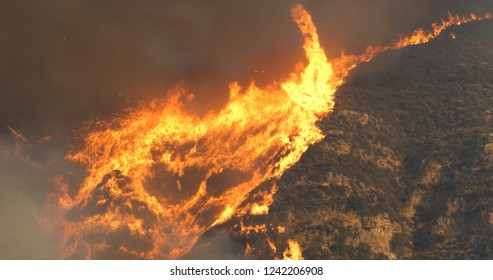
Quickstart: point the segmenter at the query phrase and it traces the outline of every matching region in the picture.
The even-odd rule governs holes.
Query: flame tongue
[[[439,35],[447,28],[451,26],[464,24],[464,23],[486,19],[492,19],[491,13],[487,12],[484,17],[480,17],[474,14],[470,14],[467,18],[466,16],[452,15],[450,12],[447,20],[443,20],[439,23],[432,24],[432,31],[428,32],[422,29],[417,29],[411,36],[403,38],[392,45],[390,48],[396,49],[404,47],[410,45],[414,45],[426,43],[435,38]]]
[[[88,174],[75,197],[67,194],[68,186],[61,177],[55,180],[58,191],[55,195],[58,207],[57,224],[63,233],[63,257],[112,258],[119,256],[126,258],[178,258],[189,250],[200,235],[213,226],[245,213],[266,214],[269,206],[254,204],[239,208],[253,189],[264,181],[281,176],[283,172],[295,164],[310,145],[322,139],[323,135],[315,123],[334,107],[334,93],[349,71],[361,61],[368,61],[376,54],[390,48],[398,48],[411,44],[425,42],[436,36],[448,25],[444,23],[432,33],[418,32],[391,46],[370,48],[361,56],[342,56],[329,63],[319,42],[316,28],[310,16],[300,4],[292,8],[292,15],[305,39],[303,46],[308,63],[302,70],[292,73],[287,81],[260,88],[252,84],[243,91],[236,82],[230,85],[230,99],[222,111],[200,118],[185,111],[182,99],[187,93],[182,89],[175,89],[168,100],[157,100],[148,105],[128,111],[126,115],[110,121],[97,122],[98,129],[88,132],[81,148],[72,152],[68,158],[85,166]],[[299,244],[291,240],[285,257],[302,258]],[[463,19],[453,19],[451,24],[463,23]],[[425,39],[414,40],[417,35]],[[272,202],[271,198],[264,201]]]
[[[310,15],[298,4],[293,10],[293,16],[305,39],[304,47],[308,63],[304,71],[292,73],[289,80],[263,88],[258,88],[253,84],[243,91],[236,83],[232,83],[230,90],[230,100],[221,111],[201,119],[184,111],[180,98],[186,93],[182,90],[176,90],[170,100],[154,102],[149,106],[132,110],[127,115],[111,121],[98,123],[100,129],[87,133],[83,147],[69,155],[69,159],[80,162],[87,167],[88,174],[78,194],[72,198],[66,195],[61,195],[60,203],[65,213],[70,213],[71,221],[64,223],[66,243],[65,257],[81,250],[86,258],[100,257],[103,252],[113,250],[131,257],[162,258],[176,258],[187,252],[201,234],[212,226],[228,220],[235,214],[238,207],[252,190],[262,182],[281,175],[286,169],[296,163],[309,146],[324,137],[315,124],[318,119],[329,112],[333,105],[333,94],[343,78],[335,76],[319,43],[317,34]],[[117,235],[130,236],[138,241],[123,244],[113,244]],[[229,186],[232,177],[243,179]],[[158,177],[162,173],[166,174],[164,179]]]

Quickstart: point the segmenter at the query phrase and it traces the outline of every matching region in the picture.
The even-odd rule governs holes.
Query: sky
[[[227,99],[228,86],[231,81],[238,81],[244,88],[252,80],[261,85],[286,77],[303,55],[301,49],[302,39],[290,16],[290,8],[299,1],[311,13],[319,31],[321,42],[330,58],[343,52],[359,53],[368,45],[385,44],[439,19],[447,16],[447,12],[466,14],[472,12],[483,14],[488,10],[493,10],[493,1],[427,0],[347,0],[305,1],[280,0],[260,1],[221,0],[201,1],[196,0],[174,1],[150,0],[143,1],[113,0],[106,1],[84,0],[2,0],[0,6],[0,147],[11,148],[15,145],[7,126],[13,127],[33,143],[48,134],[54,139],[36,146],[28,157],[46,167],[34,166],[26,157],[0,156],[0,258],[56,258],[55,240],[39,226],[51,180],[66,164],[62,160],[74,133],[86,121],[96,118],[107,118],[119,113],[125,108],[157,98],[164,98],[168,89],[181,85],[195,95],[197,114],[220,108]]]

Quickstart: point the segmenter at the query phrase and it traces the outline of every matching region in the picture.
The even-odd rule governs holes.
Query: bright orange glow
[[[73,150],[67,158],[84,166],[88,172],[76,195],[70,195],[64,178],[57,178],[54,182],[56,189],[53,219],[54,227],[63,233],[61,257],[99,258],[109,251],[120,253],[129,258],[144,258],[175,259],[190,250],[200,235],[213,226],[247,214],[266,215],[278,187],[273,187],[270,192],[260,193],[261,201],[246,206],[240,206],[260,183],[277,178],[298,161],[307,148],[325,137],[315,123],[331,112],[334,105],[334,94],[350,70],[360,63],[387,49],[427,42],[449,25],[463,23],[462,19],[451,18],[450,24],[444,22],[431,33],[420,31],[388,47],[369,48],[362,56],[344,55],[329,62],[319,42],[317,30],[309,15],[299,3],[292,10],[292,15],[304,38],[303,46],[307,63],[291,73],[288,79],[259,89],[254,83],[243,90],[236,82],[231,83],[229,100],[223,109],[200,118],[185,109],[190,96],[183,88],[171,89],[169,98],[128,110],[126,114],[109,121],[95,121],[83,136],[83,144]],[[302,259],[300,245],[290,239],[283,257],[289,259]],[[242,226],[242,232],[266,233],[266,225]],[[285,233],[285,228],[278,225],[279,233]],[[269,240],[270,247],[275,253],[275,245]],[[119,238],[124,241],[115,244]],[[236,179],[219,180],[232,177]],[[248,253],[252,249],[247,245]]]
[[[282,234],[284,233],[286,229],[284,228],[286,227],[280,226],[277,227],[279,233]]]
[[[247,255],[247,256],[252,254],[252,249],[251,247],[247,242],[245,250],[245,255]]]
[[[260,198],[260,202],[253,202],[247,206],[251,215],[264,215],[268,214],[270,205],[272,204],[274,195],[277,191],[278,186],[275,183],[271,188],[270,192],[260,192],[254,195],[254,199],[256,198]]]
[[[283,253],[283,259],[286,260],[302,260],[304,259],[302,255],[301,247],[300,246],[297,242],[292,240],[288,240],[288,246],[284,252]]]
[[[276,253],[277,249],[274,243],[268,238],[267,237],[267,241],[270,248],[273,253]]]
[[[79,220],[64,223],[66,246],[84,251],[86,259],[97,257],[99,248],[107,248],[96,241],[88,241],[85,236],[91,233],[111,233],[121,231],[150,241],[150,248],[144,252],[146,258],[176,258],[187,252],[201,234],[214,225],[219,224],[230,219],[250,192],[263,181],[278,177],[296,162],[310,145],[322,139],[323,135],[315,123],[333,108],[333,94],[342,81],[342,77],[333,75],[333,71],[318,41],[318,37],[310,15],[298,4],[293,10],[293,16],[305,39],[304,48],[308,63],[302,71],[293,72],[287,81],[260,89],[253,83],[243,91],[234,81],[230,87],[230,99],[222,110],[202,118],[186,112],[182,98],[188,94],[182,89],[176,89],[168,100],[162,101],[156,100],[152,104],[131,110],[126,115],[107,122],[101,121],[97,123],[98,129],[89,132],[85,138],[82,148],[71,153],[68,158],[85,166],[88,174],[77,195],[72,198],[66,195],[60,196],[59,204],[64,212],[94,207],[92,203],[95,193],[107,193],[107,200],[96,199],[105,211]],[[220,193],[208,184],[213,177],[231,170],[242,175],[244,180]],[[164,192],[174,191],[177,198],[161,194],[151,193],[149,183],[155,176],[156,168],[169,173],[174,182],[161,182]],[[196,191],[184,190],[184,178],[201,176],[201,180],[193,186],[186,186]],[[136,207],[141,207],[152,217],[153,223],[140,220]],[[265,203],[252,208],[252,212],[259,214],[267,211]],[[64,258],[73,253],[65,251]]]
[[[242,233],[246,235],[250,235],[252,232],[259,233],[266,233],[267,229],[267,226],[263,224],[257,225],[250,225],[246,226],[242,223],[244,222],[240,222],[241,230]]]
[[[449,13],[448,18],[449,19],[443,20],[439,23],[432,24],[432,31],[428,32],[422,29],[415,30],[411,36],[403,38],[394,44],[391,48],[401,48],[409,45],[413,45],[426,43],[435,38],[439,35],[448,27],[455,25],[460,25],[472,21],[487,19],[491,19],[492,17],[490,13],[486,13],[484,17],[479,17],[474,14],[470,14],[467,18],[466,16],[453,15]]]
[[[474,21],[478,21],[486,19],[492,19],[492,13],[488,12],[482,17],[478,16],[474,14],[470,14],[469,17],[449,14],[448,19],[443,19],[438,23],[433,23],[430,31],[421,28],[414,31],[411,36],[403,37],[399,40],[387,46],[370,46],[360,55],[341,55],[341,57],[332,61],[331,62],[334,68],[339,75],[346,76],[349,71],[361,62],[368,62],[375,56],[385,51],[392,49],[398,49],[412,45],[416,45],[426,43],[440,35],[444,30],[451,26],[461,25],[468,22]]]

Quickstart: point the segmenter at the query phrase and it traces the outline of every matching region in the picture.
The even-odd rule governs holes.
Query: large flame
[[[360,62],[369,60],[378,53],[387,49],[425,42],[436,36],[447,26],[464,22],[465,18],[452,17],[429,33],[420,31],[388,47],[369,48],[362,56],[342,56],[329,62],[319,42],[316,28],[310,16],[301,5],[294,5],[292,15],[304,38],[303,48],[307,59],[306,65],[293,72],[287,80],[260,88],[253,83],[243,90],[234,81],[230,86],[230,99],[221,111],[199,117],[187,111],[185,105],[190,96],[183,88],[172,90],[170,98],[129,110],[122,116],[109,121],[95,121],[84,137],[83,144],[70,153],[68,158],[85,166],[87,174],[77,193],[72,196],[64,179],[60,177],[54,181],[58,191],[53,196],[56,201],[55,225],[63,234],[62,257],[78,257],[93,258],[122,256],[126,258],[159,258],[172,259],[180,257],[192,247],[200,235],[213,226],[248,213],[260,215],[267,213],[275,190],[258,194],[266,197],[262,202],[243,205],[250,192],[261,183],[277,178],[298,161],[307,148],[324,137],[315,123],[330,112],[334,105],[334,94],[350,70]],[[285,257],[301,258],[301,247],[290,239]],[[266,227],[261,225],[247,230],[259,231]]]

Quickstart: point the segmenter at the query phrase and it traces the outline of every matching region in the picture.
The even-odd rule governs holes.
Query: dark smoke
[[[149,0],[145,1],[45,0],[3,0],[0,5],[0,145],[13,148],[14,139],[5,126],[9,125],[20,131],[32,143],[30,161],[14,156],[0,158],[0,258],[56,258],[54,241],[39,224],[39,216],[43,214],[46,197],[50,190],[50,179],[67,166],[63,159],[74,129],[81,127],[82,123],[95,117],[107,118],[131,105],[165,95],[167,90],[180,82],[196,95],[197,109],[202,111],[220,107],[226,101],[228,82],[237,79],[245,87],[251,79],[264,84],[285,76],[302,56],[300,47],[302,40],[288,12],[295,2],[301,2],[310,11],[319,30],[321,41],[329,56],[335,56],[343,50],[357,53],[368,45],[383,44],[446,16],[448,11],[464,14],[471,12],[480,14],[493,9],[493,1],[429,0],[360,0],[304,1],[283,0],[263,1],[194,0],[182,1]],[[54,136],[48,143],[36,144],[42,135]]]

